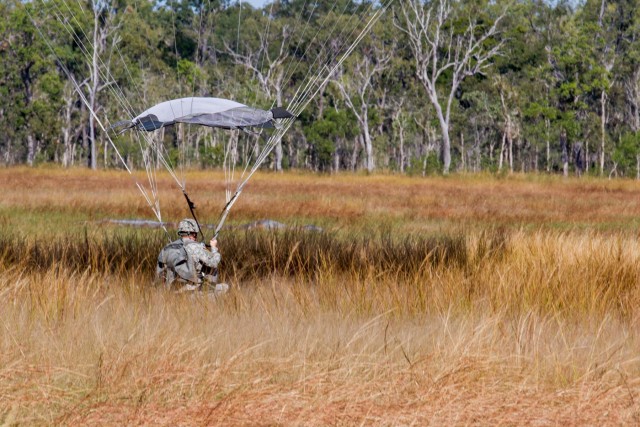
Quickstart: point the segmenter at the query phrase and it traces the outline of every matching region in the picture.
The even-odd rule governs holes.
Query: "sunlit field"
[[[640,424],[640,182],[619,180],[569,179],[541,176],[494,177],[490,176],[411,177],[383,175],[258,174],[246,188],[218,239],[223,259],[222,278],[233,287],[224,297],[174,294],[154,285],[155,257],[168,238],[160,229],[127,227],[109,222],[115,219],[155,219],[129,175],[119,172],[23,168],[0,170],[0,425],[622,425]],[[215,224],[224,202],[223,173],[194,171],[184,177],[202,223]],[[172,224],[189,215],[185,201],[168,176],[159,176],[163,219]],[[278,221],[287,227],[276,231],[246,226],[263,218]]]

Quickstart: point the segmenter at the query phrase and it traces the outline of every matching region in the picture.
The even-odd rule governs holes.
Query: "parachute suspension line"
[[[205,238],[204,234],[201,227],[196,215],[195,211],[196,207],[195,205],[190,199],[186,191],[184,190],[183,189],[183,194],[185,198],[190,211],[192,217],[196,223],[203,242],[204,242]]]
[[[53,4],[58,13],[54,12],[57,19],[78,45],[85,58],[89,63],[92,60],[91,55],[86,45],[71,26],[63,11],[59,8],[57,4]],[[119,102],[120,106],[132,117],[133,108],[118,85],[109,84],[108,87],[110,91]],[[115,82],[115,79],[102,59],[98,57],[99,64],[107,71],[98,70],[99,75],[102,80],[106,82],[112,81]],[[86,40],[90,39],[71,10],[66,0],[61,0],[69,13],[71,18],[79,27]],[[130,77],[131,73],[125,61],[122,58],[122,64]],[[122,56],[118,47],[114,45],[114,49]],[[93,49],[94,47],[89,40],[88,45]],[[140,96],[140,93],[136,86],[136,90]]]
[[[311,47],[312,43],[309,43],[304,52],[297,61],[290,62],[287,67],[284,74],[284,81],[289,81],[298,68],[302,61],[302,58],[307,56],[307,53]],[[309,27],[312,16],[318,6],[318,2],[314,2],[313,7],[306,22],[301,39],[306,33],[308,27]],[[308,70],[303,80],[304,82],[308,78],[317,62],[318,64],[323,56],[317,55]],[[311,39],[311,42],[315,40],[320,33],[320,29],[324,28],[329,15],[329,13],[323,17],[322,23],[319,25],[319,29]],[[306,0],[300,12],[300,21],[303,13],[306,6]],[[334,2],[329,12],[333,12],[338,2]],[[329,33],[331,36],[334,33],[337,23],[334,25]],[[323,49],[328,42],[329,36],[322,46]],[[294,58],[298,51],[298,47],[297,45],[294,54]],[[342,11],[344,13],[348,5],[347,1],[345,7]],[[295,63],[295,67],[291,70],[291,66]]]
[[[275,2],[271,2],[270,5],[269,13],[267,21],[267,25],[263,34],[264,40],[268,40],[270,29],[273,11],[273,7]],[[263,69],[265,59],[267,55],[268,54],[264,52],[266,51],[262,51],[259,56],[257,62],[260,63],[259,68],[259,69]],[[261,56],[262,58],[259,57]]]
[[[195,220],[198,221],[193,211],[195,207],[188,197],[185,188],[185,183],[180,181],[176,175],[173,167],[163,153],[166,149],[162,143],[155,141],[152,135],[141,134],[146,143],[146,149],[141,146],[140,135],[138,131],[137,138],[146,172],[151,195],[134,177],[134,182],[159,222],[168,239],[171,240],[170,234],[163,223],[160,208],[160,201],[158,195],[157,176],[156,172],[158,164],[162,164],[184,193]],[[56,4],[56,9],[53,13],[57,20],[77,44],[86,60],[90,62],[92,56],[84,41],[75,31],[68,21],[74,20],[82,32],[90,48],[94,47],[67,3],[63,0],[64,5],[72,18],[68,19]],[[61,67],[72,82],[76,91],[105,134],[120,161],[129,174],[133,177],[132,172],[109,135],[105,127],[92,109],[75,79],[58,58]],[[119,86],[108,83],[107,87],[126,113],[133,117],[133,108]],[[105,82],[116,82],[110,71],[99,56],[98,60],[101,66],[97,71],[101,79]],[[133,83],[133,77],[118,47],[112,46],[116,50],[129,78]],[[53,49],[31,16],[30,16],[33,23],[53,54],[57,57]],[[152,158],[150,151],[155,154],[155,166]],[[140,89],[134,85],[136,91],[140,96]]]
[[[148,147],[151,147],[156,153],[159,160],[181,189],[184,189],[184,183],[181,183],[174,171],[173,167],[158,147],[164,148],[163,144],[156,143],[151,135],[142,134]],[[90,62],[91,56],[84,42],[75,32],[65,20],[60,17],[65,15],[56,7],[59,12],[57,16],[58,20],[78,44],[86,60]],[[119,86],[115,85],[108,85],[112,94],[118,101],[121,107],[132,117],[134,117],[133,108]],[[116,81],[106,64],[99,58],[98,58],[102,66],[106,71],[99,70],[100,76],[104,81]],[[81,30],[82,27],[68,5],[66,0],[62,0],[72,18],[78,25]],[[131,76],[131,72],[123,58],[122,62],[129,76]],[[82,30],[83,35],[88,41],[89,39],[86,33]],[[139,96],[140,92],[136,85],[133,85]],[[119,48],[116,46],[115,48],[122,58]],[[92,44],[88,42],[89,46],[93,48]]]
[[[175,127],[176,135],[178,139],[179,152],[178,161],[179,165],[181,182],[183,187],[183,191],[186,184],[184,168],[185,166],[187,154],[186,152],[185,131],[184,133],[185,124],[180,123],[176,123]]]
[[[298,116],[318,93],[322,87],[331,77],[335,72],[344,62],[384,13],[393,0],[391,0],[386,4],[379,8],[370,18],[368,22],[348,48],[340,57],[335,65],[331,68],[325,67],[312,77],[302,89],[297,91],[289,107],[289,111],[295,116]],[[214,233],[214,238],[216,238],[224,224],[231,208],[237,200],[249,179],[252,177],[294,122],[293,118],[280,120],[279,125],[271,136],[264,147],[247,176],[243,178],[237,187],[236,192],[229,198],[227,192],[227,203],[222,211]],[[328,69],[327,74],[323,77],[323,72]],[[318,81],[322,84],[317,85]]]
[[[225,198],[226,202],[229,202],[232,193],[231,188],[231,183],[233,182],[235,174],[235,170],[237,159],[238,146],[239,134],[237,130],[233,130],[229,136],[229,139],[224,151],[223,166],[225,181]]]
[[[343,54],[335,65],[330,70],[320,84],[310,96],[307,88],[299,98],[294,98],[291,109],[290,111],[296,116],[300,114],[308,105],[313,98],[317,95],[321,88],[331,77],[335,72],[344,62],[380,18],[389,6],[393,0],[390,0],[387,4],[383,6],[374,13],[356,39]],[[319,74],[307,85],[309,89],[321,79],[321,75]]]
[[[236,49],[235,47],[236,52],[240,53],[240,36],[241,32],[240,31],[241,26],[242,10],[243,12],[242,5],[242,0],[237,0],[236,5],[238,9],[238,21],[236,31]],[[239,66],[236,64],[234,64],[233,71],[233,85],[234,89],[230,95],[230,99],[234,99],[234,93],[238,93],[239,84],[238,81],[238,70]]]
[[[84,42],[73,29],[66,18],[64,14],[56,4],[57,13],[54,12],[55,16],[65,29],[70,36],[75,40],[84,56],[87,61],[91,61],[91,55],[87,47]],[[115,85],[109,85],[108,88],[123,109],[130,117],[134,117],[133,108],[119,86]],[[99,57],[100,65],[107,71],[102,71],[102,69],[98,69],[99,74],[103,81],[115,81],[108,67],[104,63]],[[73,13],[65,0],[62,0],[72,19],[79,27],[87,41],[89,38]],[[180,183],[173,172],[173,168],[163,157],[161,161],[180,187]],[[149,147],[157,151],[157,146],[154,142],[152,136],[144,135],[143,137]],[[115,48],[121,59],[125,69],[132,80],[131,73],[126,63],[122,57],[120,50],[116,46]],[[140,92],[136,85],[133,85],[139,96]],[[93,49],[91,42],[88,42],[89,46]],[[162,152],[156,153],[162,157]]]
[[[327,63],[330,58],[331,54],[327,53],[325,54],[316,56],[313,62],[309,67],[303,81],[307,81],[307,84],[299,88],[294,97],[298,96],[301,89],[308,87],[308,83],[314,79],[308,79],[317,64]],[[337,38],[345,43],[349,40],[356,29],[358,25],[351,25],[351,21],[355,18],[356,15],[352,15],[345,26],[344,24]],[[307,47],[304,53],[298,61],[295,61],[295,68],[291,70],[292,63],[289,64],[285,73],[285,81],[290,80],[293,75],[298,69],[302,57],[306,57],[308,52],[312,45],[311,42]],[[321,45],[321,49],[324,50],[328,44],[332,35],[334,34],[340,22],[336,20],[332,27],[326,40]],[[327,13],[323,18],[322,22],[319,26],[320,29],[326,27],[329,16]],[[319,29],[310,41],[316,40],[321,31]],[[348,28],[352,28],[349,36],[342,36]],[[349,5],[348,1],[341,12],[343,16]],[[311,12],[307,21],[307,26],[316,7],[314,4],[314,8]],[[335,1],[329,12],[333,12],[337,5]],[[318,67],[321,69],[316,74],[322,73],[323,67]],[[306,34],[306,26],[304,32]],[[298,48],[296,46],[296,53]],[[303,7],[301,14],[304,9]]]
[[[149,162],[148,154],[145,160],[145,151],[138,140],[141,151],[147,172],[150,188],[152,188],[153,201],[140,184],[136,182],[136,184],[143,194],[143,196],[150,206],[156,217],[162,224],[161,215],[159,209],[159,199],[157,193],[157,176],[150,171],[153,169]],[[88,49],[84,42],[75,32],[64,16],[63,12],[57,7],[57,13],[53,12],[59,22],[60,22],[67,32],[77,43],[86,60],[89,61],[91,57]],[[175,174],[172,168],[157,147],[157,145],[153,140],[152,136],[143,134],[148,147],[154,150],[156,154],[156,164],[159,159],[180,187],[180,183]],[[121,107],[132,116],[132,108],[127,99],[117,85],[108,85],[109,89],[113,96],[118,100]],[[132,173],[105,129],[105,126],[100,123],[101,127],[107,136],[110,144],[113,148],[121,162],[130,174]],[[100,76],[104,81],[115,80],[106,66],[103,61],[99,58],[100,63],[106,71],[98,70]],[[74,84],[76,91],[81,98],[85,97],[81,89],[68,70],[64,69],[65,72]],[[63,2],[71,14],[72,19],[81,27],[77,20],[69,8],[68,4],[63,0]],[[90,109],[88,101],[83,98],[83,102]],[[124,60],[123,63],[129,74],[131,74]],[[163,228],[169,237],[168,233],[163,224]],[[83,32],[84,36],[88,39],[87,35]],[[88,42],[89,46],[93,48],[90,42]],[[44,37],[38,28],[40,34]],[[95,118],[95,112],[92,112]]]
[[[198,67],[200,66],[200,50],[202,45],[203,21],[204,12],[206,8],[202,2],[199,12],[198,37],[195,55],[195,68],[193,66],[191,88],[191,109],[193,105],[196,89],[196,80]],[[186,143],[188,142],[185,138],[184,125],[180,126],[182,133],[181,135],[182,141],[180,153],[181,157],[180,164],[182,183],[182,189],[184,193],[186,188],[185,168],[185,164],[187,161],[189,148],[192,148]],[[187,135],[191,135],[191,124],[187,124]],[[207,6],[210,7],[211,1],[207,0]],[[199,140],[199,134],[196,132],[196,140]],[[175,10],[174,12],[174,28],[175,26]],[[191,209],[191,205],[189,205],[190,211]],[[194,220],[197,220],[194,215]],[[204,235],[202,235],[202,236],[204,240]]]
[[[234,178],[237,159],[238,145],[239,136],[237,130],[231,130],[227,143],[224,150],[223,165],[225,188],[225,201],[228,203],[231,197],[232,192],[231,188]],[[236,52],[240,53],[241,23],[243,8],[242,1],[238,0],[236,3],[238,10],[238,19],[236,31]],[[234,65],[233,69],[234,75],[234,88],[238,83],[238,65]]]
[[[253,159],[254,152],[257,151],[255,148],[259,148],[259,143],[261,138],[264,138],[265,142],[268,142],[268,138],[265,137],[262,131],[258,132],[251,132],[244,128],[241,128],[242,131],[248,135],[255,137],[254,143],[248,154],[246,155],[247,159],[241,175],[239,179],[242,180],[246,174],[250,164]],[[226,201],[229,202],[229,196]]]
[[[136,185],[149,206],[156,216],[167,236],[170,236],[162,221],[161,214],[159,210],[159,205],[153,202],[145,189],[137,180],[130,169],[106,130],[103,124],[91,106],[75,79],[67,68],[62,62],[51,45],[35,22],[35,20],[28,10],[29,18],[49,49],[56,59],[59,65],[72,83],[76,91],[89,112],[94,118],[99,126],[105,134],[106,137],[121,162],[129,174],[133,178]]]
[[[249,166],[253,158],[254,153],[259,150],[260,137],[264,138],[267,143],[263,149],[263,151],[258,153],[256,163],[262,164],[268,155],[278,143],[269,148],[269,138],[264,137],[263,134],[264,129],[262,129],[257,133],[248,131],[247,129],[241,128],[246,134],[257,136],[253,149],[246,155],[247,159],[239,180],[243,181],[249,169]],[[227,184],[226,195],[227,206],[222,210],[228,214],[231,207],[239,195],[241,191],[237,189],[235,194],[231,197],[230,182]],[[268,40],[268,36],[269,34],[274,2],[272,2],[270,8],[269,17],[264,35],[264,40]],[[303,21],[302,16],[307,4],[307,0],[305,0],[299,14],[299,19],[294,19],[294,28],[293,33],[295,33],[298,23]],[[303,37],[309,25],[314,12],[318,5],[318,3],[314,2],[312,11],[306,21],[303,31]],[[258,62],[261,62],[260,69],[264,66],[264,61],[268,54],[266,50],[261,52],[262,60],[258,57]],[[287,66],[284,75],[287,75],[291,67],[292,63],[290,62]],[[299,47],[297,45],[293,55],[295,57],[298,51]],[[301,58],[296,61],[296,69],[302,60]],[[270,108],[273,108],[277,100],[273,100]],[[227,215],[224,215],[221,221],[223,223]],[[239,32],[238,37],[237,49],[239,49]],[[233,203],[230,203],[232,198],[234,199]]]
[[[370,29],[374,22],[379,19],[378,11],[370,20],[354,43],[350,47],[337,64],[330,69],[326,66],[322,67],[319,73],[309,80],[306,85],[298,89],[291,104],[290,111],[296,115],[300,113],[318,93],[323,85],[327,82],[338,68]],[[229,211],[239,196],[246,183],[262,164],[293,123],[293,119],[282,119],[278,121],[280,125],[277,129],[271,136],[263,149],[259,154],[254,165],[248,175],[238,186],[235,194],[230,197],[230,191],[227,192],[227,204],[224,209],[222,219],[218,225],[216,232],[216,237]],[[146,136],[144,139],[153,150],[156,155],[156,162],[164,165],[170,173],[180,188],[184,191],[185,184],[179,181],[170,164],[168,158],[163,157],[162,150],[166,153],[166,149],[163,144],[158,144],[151,141]],[[121,90],[119,92],[114,89],[120,89],[116,84],[116,88],[110,88],[125,110],[130,110],[130,105]],[[229,176],[232,177],[235,171],[236,154],[238,141],[238,134],[232,141],[235,145],[233,153],[227,153],[227,159],[233,161],[233,168]],[[237,47],[239,50],[240,42],[240,27],[242,11],[242,5],[239,0],[238,29],[238,34]],[[108,137],[110,143],[114,148],[125,168],[131,173],[126,163],[125,163],[110,137]],[[145,198],[155,212],[154,207],[140,184],[136,183]],[[153,195],[157,195],[157,185],[150,182]],[[83,53],[88,57],[88,52],[79,37],[75,36],[84,49]],[[151,181],[155,181],[156,176],[151,167],[151,172],[148,176]],[[70,25],[58,17],[64,27],[69,31]],[[320,61],[323,55],[319,55],[315,61]],[[108,76],[111,76],[109,69],[105,67]],[[327,75],[323,76],[324,70],[329,70]],[[319,82],[323,82],[319,87],[314,86]],[[385,9],[389,6],[390,2],[388,4],[380,9]],[[78,86],[76,90],[82,95],[81,91]],[[243,177],[248,167],[248,163],[244,170]],[[330,58],[331,54],[325,54],[326,58]],[[101,122],[100,123],[101,128],[106,132]],[[311,66],[307,78],[313,68]],[[159,203],[155,205],[159,211]],[[98,71],[103,75],[102,69]],[[292,64],[289,63],[288,71]],[[82,99],[85,104],[87,99]],[[90,112],[95,116],[95,111]],[[71,33],[75,33],[71,27]],[[126,68],[126,61],[123,62]],[[64,3],[68,9],[68,4]],[[104,81],[110,81],[105,78]],[[308,19],[307,24],[311,21]],[[246,156],[249,158],[253,156]]]
[[[227,203],[223,209],[215,233],[216,238],[222,227],[231,208],[240,195],[244,186],[247,182],[260,167],[293,123],[292,118],[284,121],[285,125],[272,134],[258,156],[251,170],[247,175],[249,168],[250,161],[245,162],[245,166],[240,178],[240,182],[233,196],[229,187],[230,181],[233,181],[234,177],[233,171],[229,172],[225,167],[225,180],[227,184],[225,192],[225,199]],[[306,20],[299,19],[294,22],[306,22],[302,33],[305,34],[309,26],[313,13],[319,4],[313,3],[313,9]],[[297,69],[302,59],[298,59],[294,69],[291,69],[292,63],[288,64],[285,74],[291,76]],[[239,4],[238,34],[236,43],[237,49],[240,49],[240,24],[241,4]],[[237,142],[234,137],[229,145],[230,150],[237,149]],[[227,165],[229,160],[229,149],[225,151],[225,160],[224,165]],[[306,0],[300,14],[302,15],[306,7],[307,2]],[[332,35],[338,23],[336,21],[331,31]],[[337,2],[334,2],[331,10],[336,8]],[[321,59],[317,56],[313,65]],[[314,40],[318,37],[319,31],[313,37]],[[263,61],[268,52],[264,52]],[[298,51],[299,46],[296,46],[296,54]],[[310,70],[305,80],[311,72]],[[253,155],[247,157],[251,159]],[[324,21],[328,18],[325,16]],[[343,13],[346,9],[347,5],[343,11]],[[268,25],[271,23],[269,19]],[[235,161],[233,165],[235,168]],[[313,69],[313,66],[309,68]],[[274,100],[272,108],[275,102]]]
[[[294,19],[294,27],[292,31],[295,35],[298,23],[302,21],[302,17],[303,13],[306,8],[307,4],[307,0],[305,0],[300,11],[299,15],[299,19]],[[314,12],[318,5],[315,1],[313,4],[313,8],[307,20],[306,20],[304,28],[300,37],[302,40],[310,23],[311,18]],[[283,76],[287,76],[292,63],[296,62],[296,68],[301,63],[302,59],[301,57],[296,61],[292,61],[288,64]],[[264,62],[264,58],[269,54],[266,51],[263,57],[263,62],[259,68],[262,69]],[[298,45],[296,45],[296,48],[293,54],[294,59],[298,52]],[[271,104],[270,109],[274,107],[277,101],[274,99]],[[271,2],[270,17],[272,11],[274,2]],[[283,79],[283,81],[290,81],[290,77]],[[267,40],[268,35],[268,31],[264,39]],[[271,21],[269,18],[268,25]],[[269,25],[266,27],[269,28]]]
[[[133,177],[132,172],[109,135],[100,119],[99,119],[89,103],[76,80],[58,57],[46,38],[44,36],[32,17],[30,16],[35,27],[58,61],[59,65],[74,86],[75,90],[104,133],[117,156],[129,174]],[[135,183],[145,200],[160,223],[170,241],[170,236],[162,221],[155,175],[150,174],[150,169],[149,164],[150,160],[148,154],[141,147],[141,151],[147,172],[151,194],[134,178]],[[77,42],[86,60],[90,59],[88,50],[81,39],[77,35],[63,17],[62,11],[56,6],[58,12],[53,12],[57,19],[62,25],[68,33]],[[113,85],[109,85],[113,95],[120,101],[121,106],[127,109],[127,105],[124,101],[124,95],[113,88]],[[114,78],[109,74],[105,75],[99,68],[100,77],[105,81],[108,81],[108,77]],[[71,13],[69,7],[65,2],[64,4]],[[105,64],[100,60],[101,66]]]
[[[388,7],[393,0],[390,0],[386,5],[382,5],[371,17],[356,39],[341,57],[337,64],[330,68],[325,66],[315,75],[307,81],[305,85],[299,88],[289,106],[289,110],[296,115],[306,108],[309,102],[305,100],[313,99],[319,91],[327,82],[338,68],[366,35]],[[342,37],[345,28],[352,27],[351,35],[356,31],[357,25],[345,25],[341,31],[339,39],[346,40],[350,39],[352,35]],[[329,70],[324,79],[322,79],[323,70]],[[331,55],[327,53],[325,62],[328,63]],[[323,49],[328,42],[328,38],[323,45]],[[323,56],[318,56],[317,60],[321,58]],[[335,27],[336,23],[332,30],[332,34]],[[313,89],[317,84],[317,89]]]
[[[160,212],[160,204],[158,194],[157,181],[157,177],[155,173],[153,153],[155,152],[148,146],[143,148],[140,140],[140,136],[138,134],[136,138],[140,147],[147,176],[149,182],[149,186],[152,192],[153,198],[155,202],[155,206],[158,212]],[[156,165],[158,161],[158,157],[156,154],[155,159]]]

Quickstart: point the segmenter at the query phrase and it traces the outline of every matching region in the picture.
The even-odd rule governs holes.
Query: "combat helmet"
[[[199,232],[199,228],[195,220],[188,218],[183,220],[179,222],[177,234],[181,236]]]

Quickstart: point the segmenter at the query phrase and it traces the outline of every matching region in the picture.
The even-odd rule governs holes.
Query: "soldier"
[[[179,223],[178,230],[179,239],[165,246],[159,254],[156,274],[162,280],[166,287],[170,288],[173,283],[177,281],[183,284],[179,291],[197,290],[202,288],[203,283],[215,285],[214,293],[219,294],[224,293],[229,289],[227,284],[217,284],[217,267],[222,259],[217,247],[217,239],[211,239],[210,243],[211,251],[207,250],[204,244],[197,242],[197,235],[199,231],[197,223],[192,219],[184,219]]]

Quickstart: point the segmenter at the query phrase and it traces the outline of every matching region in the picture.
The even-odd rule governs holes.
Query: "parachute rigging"
[[[41,12],[56,19],[73,39],[89,64],[93,63],[102,81],[111,83],[105,86],[118,102],[120,108],[133,119],[118,122],[108,126],[109,119],[100,120],[77,82],[51,45],[28,10],[29,17],[65,74],[72,83],[80,99],[97,123],[122,164],[134,179],[135,183],[158,220],[162,224],[156,172],[160,166],[166,169],[183,193],[195,221],[195,206],[187,194],[185,181],[178,179],[166,148],[162,142],[163,128],[171,124],[198,125],[250,132],[247,128],[275,128],[260,151],[255,149],[256,158],[249,156],[234,193],[227,187],[225,204],[215,231],[217,237],[233,205],[237,201],[247,182],[260,167],[293,124],[294,120],[326,85],[329,80],[379,19],[393,1],[372,2],[368,5],[371,14],[363,27],[353,40],[359,25],[343,25],[337,38],[344,44],[315,57],[301,85],[291,99],[286,109],[278,107],[267,110],[255,109],[234,101],[216,98],[182,98],[158,104],[135,116],[134,109],[111,73],[110,68],[100,57],[95,55],[96,47],[84,31],[66,0],[61,0],[62,8],[55,2],[50,2],[51,7],[45,7],[45,0],[35,0],[43,5]],[[138,182],[107,130],[115,130],[121,133],[134,128],[143,132],[132,132],[139,146],[147,175],[148,187]],[[224,149],[225,178],[228,184],[234,179],[236,148],[231,142]],[[290,80],[307,51],[300,53],[297,45],[294,56],[298,63],[289,62],[284,74],[284,81]],[[302,19],[303,6],[296,22],[306,22],[302,34],[306,33],[313,13],[307,19]],[[242,3],[238,1],[240,12],[238,16],[238,47],[240,34]],[[126,63],[123,59],[121,63],[130,79],[131,74]],[[337,21],[329,31],[332,36],[338,29]],[[323,49],[328,44],[328,39],[321,43]],[[312,13],[319,4],[312,3]],[[336,0],[331,8],[332,13],[338,2]],[[270,19],[265,31],[269,31]],[[312,39],[316,41],[320,31]],[[237,136],[229,140],[237,142]],[[121,53],[117,51],[118,56],[122,59]]]

